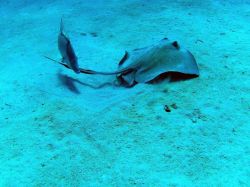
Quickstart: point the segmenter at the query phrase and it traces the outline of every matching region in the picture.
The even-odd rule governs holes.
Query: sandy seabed
[[[136,0],[120,1],[116,0],[70,1],[20,1],[0,1],[0,75],[0,186],[156,186],[250,186],[250,44],[250,2],[246,1],[158,0]],[[199,78],[176,82],[163,81],[156,84],[139,84],[132,88],[117,87],[111,84],[116,77],[108,76],[78,75],[42,57],[46,55],[56,59],[61,59],[57,47],[57,38],[60,20],[63,15],[65,29],[76,49],[81,67],[108,71],[115,70],[124,51],[146,46],[168,37],[178,41],[193,53],[198,63],[201,74]],[[165,105],[170,107],[171,113],[164,110]]]

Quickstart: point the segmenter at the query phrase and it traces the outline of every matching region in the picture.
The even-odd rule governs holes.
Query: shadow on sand
[[[69,90],[74,93],[76,94],[80,94],[81,93],[77,87],[76,85],[78,84],[80,85],[89,87],[94,89],[98,89],[108,86],[112,85],[113,86],[115,85],[111,83],[104,83],[100,85],[96,86],[90,85],[92,84],[85,83],[69,76],[65,74],[63,74],[60,72],[58,72],[57,75],[58,78],[62,84],[64,86]]]
[[[118,85],[119,84],[109,83],[111,82],[101,84],[101,85],[96,86],[80,81],[60,72],[58,72],[57,75],[61,83],[67,88],[72,92],[76,94],[80,94],[80,92],[76,85],[77,84],[95,89],[99,89],[108,86],[118,86]],[[169,73],[164,73],[157,77],[151,81],[147,82],[150,84],[156,84],[161,82],[166,79],[168,79],[170,83],[178,82],[188,80],[196,77],[198,76],[193,75],[189,75],[180,73],[172,72],[167,72]],[[119,85],[119,86],[123,86],[124,85]],[[135,85],[136,85],[135,83],[132,87]],[[125,85],[124,87],[126,87]]]

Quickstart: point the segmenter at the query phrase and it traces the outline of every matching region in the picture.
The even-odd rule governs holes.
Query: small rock
[[[165,104],[164,109],[166,112],[171,112],[171,110],[168,105],[166,105]]]
[[[177,109],[178,108],[176,104],[177,103],[174,103],[170,105],[173,109]]]
[[[86,36],[88,34],[81,32],[80,35],[82,36]]]
[[[97,37],[98,36],[96,32],[92,32],[90,33],[92,37]]]
[[[164,93],[168,93],[168,89],[166,88],[167,89],[163,89],[162,92]]]
[[[204,41],[200,39],[198,39],[194,42],[197,43],[204,43]]]
[[[7,103],[5,103],[6,106],[11,107],[11,105]]]

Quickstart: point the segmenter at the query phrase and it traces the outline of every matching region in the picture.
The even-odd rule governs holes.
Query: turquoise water
[[[250,1],[224,0],[193,1],[181,0],[135,0],[121,1],[117,0],[69,1],[21,1],[0,1],[0,75],[0,186],[130,186],[250,186],[250,85],[250,34]],[[71,43],[78,58],[79,67],[101,71],[110,72],[117,70],[117,66],[126,51],[130,52],[135,49],[154,45],[166,36],[171,41],[178,41],[182,49],[186,49],[194,55],[199,68],[200,76],[196,78],[174,81],[170,77],[151,83],[139,83],[130,88],[117,85],[116,75],[105,76],[99,75],[77,74],[61,65],[44,58],[45,55],[60,62],[61,56],[57,44],[61,17],[63,19],[65,32]],[[143,61],[151,62],[159,53],[153,57]],[[174,57],[168,63],[178,63]]]

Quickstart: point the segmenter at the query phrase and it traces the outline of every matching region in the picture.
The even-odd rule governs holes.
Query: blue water
[[[135,0],[121,1],[117,0],[69,1],[13,1],[0,1],[0,66],[0,186],[147,186],[250,186],[250,119],[249,115],[250,107],[250,52],[250,1],[224,0],[193,1],[181,0]],[[61,57],[57,44],[60,22],[63,17],[65,33],[71,42],[78,59],[79,67],[101,71],[110,72],[117,70],[117,66],[126,51],[130,52],[136,49],[154,45],[166,36],[171,41],[177,41],[181,50],[186,49],[192,53],[199,67],[200,76],[184,80],[179,74],[175,82],[171,76],[151,83],[139,83],[130,88],[119,85],[115,75],[106,76],[100,75],[77,74],[54,61],[47,60],[44,56],[60,61]],[[169,57],[169,62],[180,62],[175,58]],[[154,59],[159,57],[159,53],[155,53]],[[149,61],[143,56],[143,61]]]

